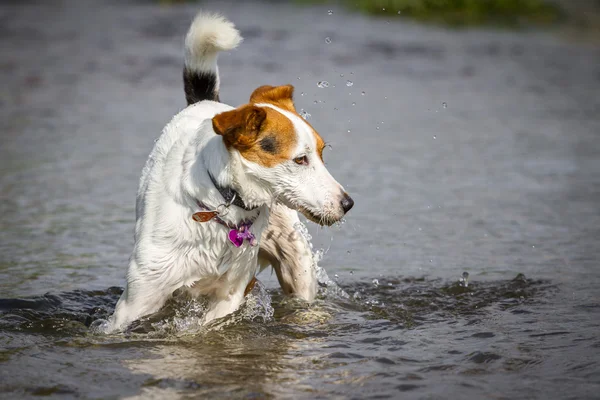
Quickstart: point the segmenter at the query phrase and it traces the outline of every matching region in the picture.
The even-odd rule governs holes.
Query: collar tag
[[[192,215],[192,218],[197,222],[206,222],[211,220],[219,214],[215,211],[206,211],[204,212],[197,212]]]

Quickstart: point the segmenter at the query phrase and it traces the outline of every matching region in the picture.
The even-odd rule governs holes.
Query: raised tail
[[[243,39],[233,24],[221,15],[201,12],[195,18],[190,27],[185,40],[185,63],[183,73],[184,88],[187,102],[190,105],[205,100],[219,101],[219,87],[220,83],[217,64],[217,57],[219,52],[234,49]]]

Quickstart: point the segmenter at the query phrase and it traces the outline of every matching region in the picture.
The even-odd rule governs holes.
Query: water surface
[[[268,271],[259,276],[262,282],[239,312],[204,330],[195,325],[204,305],[178,296],[159,314],[136,324],[125,335],[95,335],[93,322],[109,316],[120,293],[133,240],[135,193],[142,166],[164,124],[185,105],[181,82],[182,38],[197,5],[164,7],[148,2],[29,2],[0,5],[0,131],[0,390],[4,397],[108,398],[125,397],[188,398],[398,398],[595,398],[600,392],[600,141],[600,49],[537,32],[452,31],[349,14],[342,10],[266,3],[204,2],[206,9],[220,10],[237,23],[246,40],[240,48],[221,57],[222,99],[233,105],[244,103],[255,86],[294,83],[297,108],[311,114],[310,121],[332,147],[325,154],[328,168],[357,202],[342,228],[322,229],[309,224],[315,249],[327,250],[319,264],[325,269],[318,301],[311,306],[284,298]],[[468,285],[459,281],[465,270],[469,275]]]

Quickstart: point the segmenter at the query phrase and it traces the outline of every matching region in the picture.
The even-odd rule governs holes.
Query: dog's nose
[[[353,207],[354,203],[353,199],[346,193],[344,193],[341,202],[342,210],[343,208],[345,214],[346,213]]]

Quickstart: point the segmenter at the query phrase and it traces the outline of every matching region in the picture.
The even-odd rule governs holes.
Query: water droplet
[[[311,116],[312,115],[303,109],[301,109],[300,113],[299,113],[302,118],[306,120],[310,119]]]
[[[380,130],[380,127],[378,126],[377,125],[376,130]]]
[[[352,271],[350,271],[350,275],[353,275],[354,272]]]
[[[302,79],[298,76],[297,79],[298,80]]]
[[[334,107],[334,111],[338,111],[338,108]]]
[[[344,74],[342,73],[341,72],[340,77],[344,77]]]
[[[469,273],[465,271],[466,272],[463,272],[461,277],[459,281],[460,286],[467,287],[468,287],[468,285]]]
[[[355,106],[357,104],[354,102],[353,101],[352,106]]]
[[[447,103],[445,102],[443,102],[442,105],[445,110],[447,107]]]
[[[397,13],[399,16],[402,12],[403,11],[398,11]]]
[[[438,138],[437,137],[435,134],[433,137],[434,140]]]
[[[349,129],[346,131],[349,133],[352,131]]]
[[[327,14],[328,12],[328,15],[332,15],[333,14],[333,10],[328,10]]]
[[[316,100],[315,99],[313,103],[315,104],[318,104],[318,101]]]
[[[318,87],[321,88],[325,88],[329,87],[329,82],[325,81],[319,81],[317,84]]]
[[[373,285],[378,286],[379,284],[379,283],[378,279],[373,279],[372,281]]]
[[[335,84],[331,86],[334,88],[337,86]]]
[[[304,96],[306,94],[303,92],[301,92],[301,96]]]
[[[332,41],[330,37],[326,37],[325,39],[325,43],[327,44],[331,44]]]
[[[365,91],[362,91],[361,94],[363,96],[366,94]]]
[[[346,86],[350,87],[353,86],[353,82],[349,80],[346,82]]]
[[[350,75],[353,75],[353,72],[350,72]]]
[[[382,11],[385,11],[385,8],[382,8]]]
[[[383,98],[386,100],[389,98],[386,96]]]
[[[159,139],[160,138],[156,138],[155,140],[154,138],[154,143],[156,143]]]

